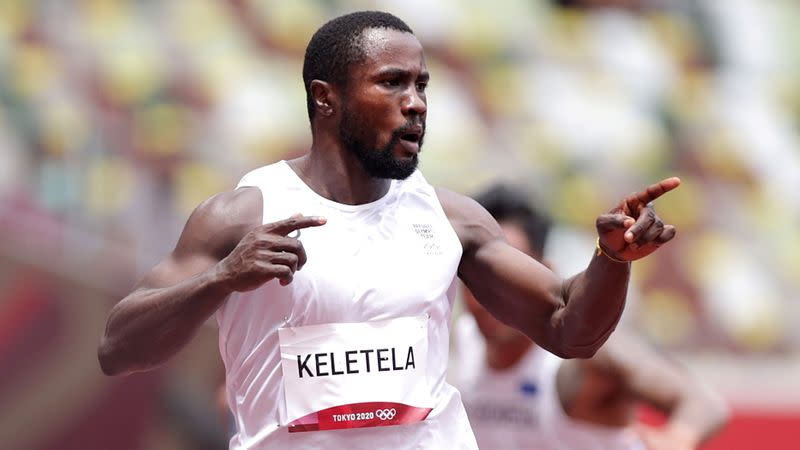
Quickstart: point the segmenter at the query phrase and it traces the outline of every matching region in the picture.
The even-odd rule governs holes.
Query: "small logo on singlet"
[[[395,408],[388,408],[386,409],[377,409],[374,414],[381,420],[383,421],[390,420],[394,419],[397,413]]]
[[[417,236],[422,240],[424,254],[434,256],[443,254],[441,247],[435,240],[436,237],[433,225],[429,224],[411,224]]]

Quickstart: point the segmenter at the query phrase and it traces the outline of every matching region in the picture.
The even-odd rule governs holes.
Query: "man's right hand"
[[[294,271],[301,270],[307,259],[301,240],[286,236],[296,230],[324,225],[326,221],[325,217],[296,215],[287,219],[258,226],[244,236],[230,254],[218,263],[217,270],[222,278],[224,285],[232,291],[243,292],[253,290],[276,277],[284,287],[293,281]]]

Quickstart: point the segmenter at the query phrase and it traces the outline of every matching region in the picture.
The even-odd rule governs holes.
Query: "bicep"
[[[552,334],[551,320],[555,311],[563,306],[562,281],[553,272],[530,256],[516,249],[508,243],[499,224],[486,210],[473,200],[441,189],[438,193],[443,207],[461,242],[464,250],[459,267],[459,277],[484,307],[500,320],[522,331],[546,348],[555,340]]]
[[[549,339],[545,332],[555,310],[563,306],[561,291],[562,284],[561,279],[535,259],[513,247],[504,240],[497,238],[484,243],[463,258],[459,271],[461,279],[483,306],[499,319],[529,334],[533,333],[539,336],[530,336],[546,346]],[[530,323],[542,324],[531,328]]]

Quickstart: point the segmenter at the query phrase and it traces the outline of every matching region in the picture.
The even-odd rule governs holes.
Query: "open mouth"
[[[406,132],[401,135],[400,139],[404,141],[416,144],[419,144],[422,138],[423,134],[423,129],[421,125],[417,125],[409,127],[405,130]]]
[[[401,139],[402,140],[414,143],[418,143],[420,139],[421,135],[417,133],[409,133],[405,134],[400,137]]]

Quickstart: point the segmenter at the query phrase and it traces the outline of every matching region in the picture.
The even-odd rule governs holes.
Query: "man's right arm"
[[[297,216],[278,222],[262,225],[262,197],[258,188],[244,188],[214,196],[200,205],[191,215],[174,250],[148,273],[132,292],[123,299],[111,310],[98,351],[98,358],[103,372],[112,375],[152,369],[163,363],[187,344],[200,326],[213,314],[232,292],[253,290],[275,277],[284,285],[291,282],[295,270],[299,270],[307,258],[300,241],[286,236],[293,230],[325,223],[323,218]]]
[[[196,330],[219,306],[227,297],[230,292],[223,281],[218,264],[248,231],[259,224],[261,219],[261,196],[257,189],[244,189],[215,195],[198,206],[188,220],[174,250],[142,279],[131,293],[114,306],[109,315],[105,332],[98,349],[99,362],[104,373],[112,375],[150,369],[156,367],[178,351],[190,340]]]

